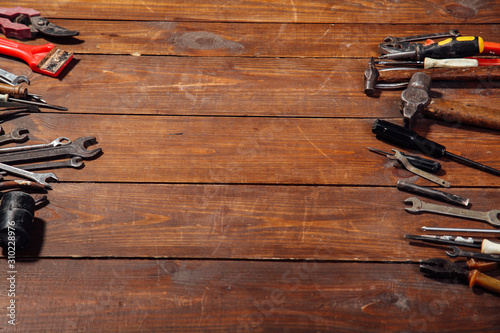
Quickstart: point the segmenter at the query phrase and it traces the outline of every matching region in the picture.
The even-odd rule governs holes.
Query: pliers
[[[38,12],[35,9],[16,6],[11,8],[0,7],[0,30],[7,38],[26,39],[35,38],[38,33],[53,37],[69,37],[78,35],[79,32],[66,29],[51,23]]]
[[[493,292],[500,293],[500,281],[481,272],[497,269],[498,267],[498,262],[480,262],[473,259],[469,259],[466,261],[457,261],[455,262],[440,258],[432,258],[421,262],[420,269],[421,272],[431,277],[444,278],[457,278],[466,283],[472,288],[475,284]]]

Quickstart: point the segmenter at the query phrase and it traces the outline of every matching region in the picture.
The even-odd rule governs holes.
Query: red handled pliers
[[[53,37],[69,37],[78,35],[79,32],[66,29],[51,23],[46,19],[36,10],[31,8],[25,8],[17,6],[10,8],[0,7],[0,30],[7,38],[26,39],[35,38],[38,33]]]

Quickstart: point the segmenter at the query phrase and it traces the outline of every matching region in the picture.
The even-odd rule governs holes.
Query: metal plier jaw
[[[417,50],[415,49],[419,46],[416,45],[420,43],[406,42],[385,42],[379,44],[379,53],[382,55],[387,54],[391,54]]]
[[[7,38],[26,39],[35,38],[38,33],[53,37],[69,37],[78,35],[79,32],[66,29],[51,23],[48,20],[41,16],[39,12],[31,8],[18,7],[8,8],[0,7],[0,30]]]

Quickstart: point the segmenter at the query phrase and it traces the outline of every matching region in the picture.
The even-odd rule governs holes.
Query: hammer
[[[421,72],[417,72],[411,78],[407,88],[401,93],[401,111],[403,115],[405,127],[411,129],[414,125],[417,119],[421,114],[449,122],[460,123],[500,130],[500,110],[468,105],[461,103],[440,99],[430,100],[429,91],[432,80],[428,74]]]

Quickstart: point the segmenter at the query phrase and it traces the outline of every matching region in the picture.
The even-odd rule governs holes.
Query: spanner
[[[22,162],[53,159],[69,156],[78,156],[86,159],[94,157],[98,155],[103,151],[99,148],[88,150],[87,147],[91,145],[97,144],[96,137],[81,137],[70,143],[63,146],[39,149],[29,151],[0,154],[0,162],[5,163],[22,163]]]
[[[402,37],[398,37],[388,36],[384,38],[384,42],[390,42],[394,43],[401,42],[411,42],[424,40],[429,39],[438,38],[457,37],[461,35],[459,31],[456,29],[452,29],[448,31],[441,33],[437,33],[418,35],[414,36]]]
[[[405,207],[406,211],[414,213],[419,212],[428,212],[452,216],[471,219],[478,220],[485,222],[497,227],[500,227],[500,220],[497,216],[500,214],[500,210],[491,210],[486,212],[469,210],[455,207],[426,203],[415,197],[411,197],[404,200],[404,203],[410,204],[411,203],[413,207]]]
[[[21,128],[16,128],[11,131],[11,132],[6,134],[0,135],[0,144],[4,144],[12,142],[22,142],[28,139],[28,135],[29,131],[27,129]]]
[[[20,84],[24,82],[25,83],[29,85],[30,85],[30,82],[27,76],[22,75],[18,76],[2,69],[0,69],[0,81],[1,81],[10,85],[15,86]]]
[[[451,251],[446,251],[447,254],[451,257],[463,257],[479,259],[483,260],[500,262],[500,255],[492,254],[481,253],[469,251],[465,251],[455,246],[450,246],[449,249],[453,250]]]
[[[47,180],[51,179],[57,181],[58,181],[58,179],[55,174],[51,173],[35,173],[25,170],[10,166],[6,164],[0,163],[0,169],[8,172],[15,175],[20,176],[36,181],[36,182],[49,188],[52,188],[50,184],[47,183]]]
[[[42,163],[33,164],[29,164],[17,166],[20,169],[34,171],[34,170],[53,169],[58,168],[69,167],[78,169],[84,166],[84,163],[82,158],[78,156],[75,156],[70,159],[61,161],[57,161]]]
[[[18,146],[12,147],[0,148],[0,154],[11,152],[24,151],[53,147],[62,146],[71,143],[71,139],[64,137],[59,137],[49,143],[40,144],[32,145]]]

